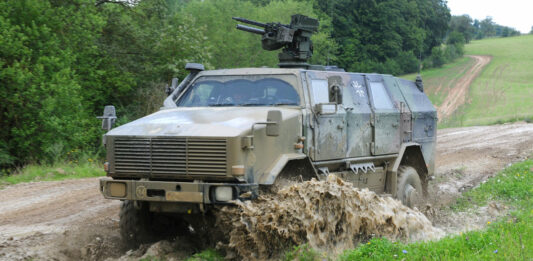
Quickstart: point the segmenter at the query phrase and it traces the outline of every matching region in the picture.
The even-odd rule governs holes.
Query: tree
[[[471,18],[467,15],[463,15],[459,16],[452,16],[450,22],[449,30],[453,32],[453,31],[461,33],[466,43],[469,43],[470,41],[474,36],[476,29],[473,24],[473,22]]]
[[[533,26],[532,26],[530,31],[529,34],[533,34]]]
[[[492,37],[496,36],[496,29],[495,25],[497,25],[492,21],[492,17],[488,17],[486,18],[480,22],[480,29],[479,35],[480,33],[480,39],[488,37]]]
[[[94,40],[103,22],[93,15],[92,11],[78,6],[93,3],[84,0],[64,1],[12,0],[0,2],[0,95],[2,102],[0,106],[0,125],[3,129],[0,133],[0,142],[1,154],[9,154],[9,158],[0,163],[4,167],[23,164],[30,161],[52,161],[62,156],[64,152],[72,148],[84,147],[91,142],[91,126],[93,122],[87,113],[87,107],[83,104],[82,85],[80,84],[78,71],[84,71],[84,66],[77,63],[84,60],[83,55],[93,52]]]
[[[102,31],[99,43],[99,49],[104,51],[106,59],[106,67],[113,72],[110,83],[104,86],[100,86],[94,93],[99,95],[99,99],[93,101],[100,111],[105,102],[117,105],[122,118],[137,118],[158,109],[165,97],[163,90],[165,83],[170,82],[173,77],[184,78],[187,73],[184,69],[186,62],[196,62],[203,63],[207,68],[211,68],[211,50],[213,46],[206,38],[206,28],[197,24],[197,20],[190,14],[179,14],[174,11],[176,1],[155,0],[151,1],[140,1],[134,5],[126,5],[105,3],[97,7],[99,13],[107,22]]]
[[[441,45],[447,31],[450,14],[445,2],[440,0],[417,0],[413,1],[401,0],[386,0],[382,1],[366,0],[356,1],[344,0],[322,1],[314,0],[315,9],[321,10],[321,15],[331,17],[333,29],[332,36],[339,45],[338,62],[340,66],[352,71],[371,71],[387,73],[399,73],[414,72],[418,67],[417,57],[421,55],[430,56],[432,47]],[[406,56],[413,63],[406,64]]]

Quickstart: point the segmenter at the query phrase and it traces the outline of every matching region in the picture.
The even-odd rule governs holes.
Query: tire
[[[422,198],[422,186],[420,178],[417,172],[413,167],[407,166],[400,166],[398,170],[397,187],[397,191],[396,195],[397,199],[401,201],[405,205],[409,207],[414,207]]]
[[[121,205],[120,215],[120,233],[123,241],[127,247],[133,248],[137,248],[141,244],[150,242],[154,239],[152,235],[151,228],[151,217],[148,208],[147,204],[142,204],[142,202],[139,202],[140,206],[139,208],[135,207],[135,201],[124,200]]]

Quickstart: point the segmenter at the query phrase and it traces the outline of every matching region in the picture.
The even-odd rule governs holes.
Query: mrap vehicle
[[[194,219],[218,205],[232,204],[234,200],[251,200],[283,178],[297,180],[321,179],[330,174],[335,174],[359,187],[394,196],[408,206],[412,206],[416,199],[426,193],[428,181],[433,174],[436,139],[436,111],[423,90],[421,78],[414,82],[382,74],[345,72],[337,67],[310,65],[306,62],[312,55],[311,35],[318,29],[318,21],[302,15],[293,15],[290,26],[277,23],[265,24],[240,18],[235,19],[261,28],[238,25],[238,29],[262,35],[263,48],[267,50],[284,49],[279,55],[281,68],[250,68],[206,70],[199,64],[187,64],[186,68],[191,73],[177,86],[175,80],[161,109],[155,113],[110,130],[103,138],[107,150],[106,177],[100,180],[100,189],[105,198],[123,201],[120,220],[122,238],[135,243],[142,242],[141,234],[148,233],[152,224],[159,216],[190,217]],[[103,118],[103,127],[109,130],[115,118],[114,107],[106,107]]]

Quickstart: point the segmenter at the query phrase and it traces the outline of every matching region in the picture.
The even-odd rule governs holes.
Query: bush
[[[403,52],[401,53],[400,53],[396,59],[396,60],[398,64],[401,69],[401,74],[417,72],[419,68],[419,64],[420,62],[415,55],[411,52]]]
[[[444,55],[447,61],[450,62],[454,61],[457,58],[461,56],[458,52],[455,46],[456,45],[446,45],[445,49],[444,50]]]
[[[431,53],[431,57],[432,67],[440,67],[447,62],[443,51],[441,47],[439,46],[435,46],[437,47],[433,47]]]

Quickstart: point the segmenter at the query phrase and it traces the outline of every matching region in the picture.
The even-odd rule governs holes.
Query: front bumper
[[[258,184],[215,183],[182,182],[162,181],[134,180],[119,180],[106,177],[100,179],[100,190],[104,197],[108,199],[160,202],[177,202],[190,203],[213,204],[229,204],[231,201],[217,201],[214,190],[218,187],[232,187],[232,200],[247,200],[256,198],[258,194]]]

